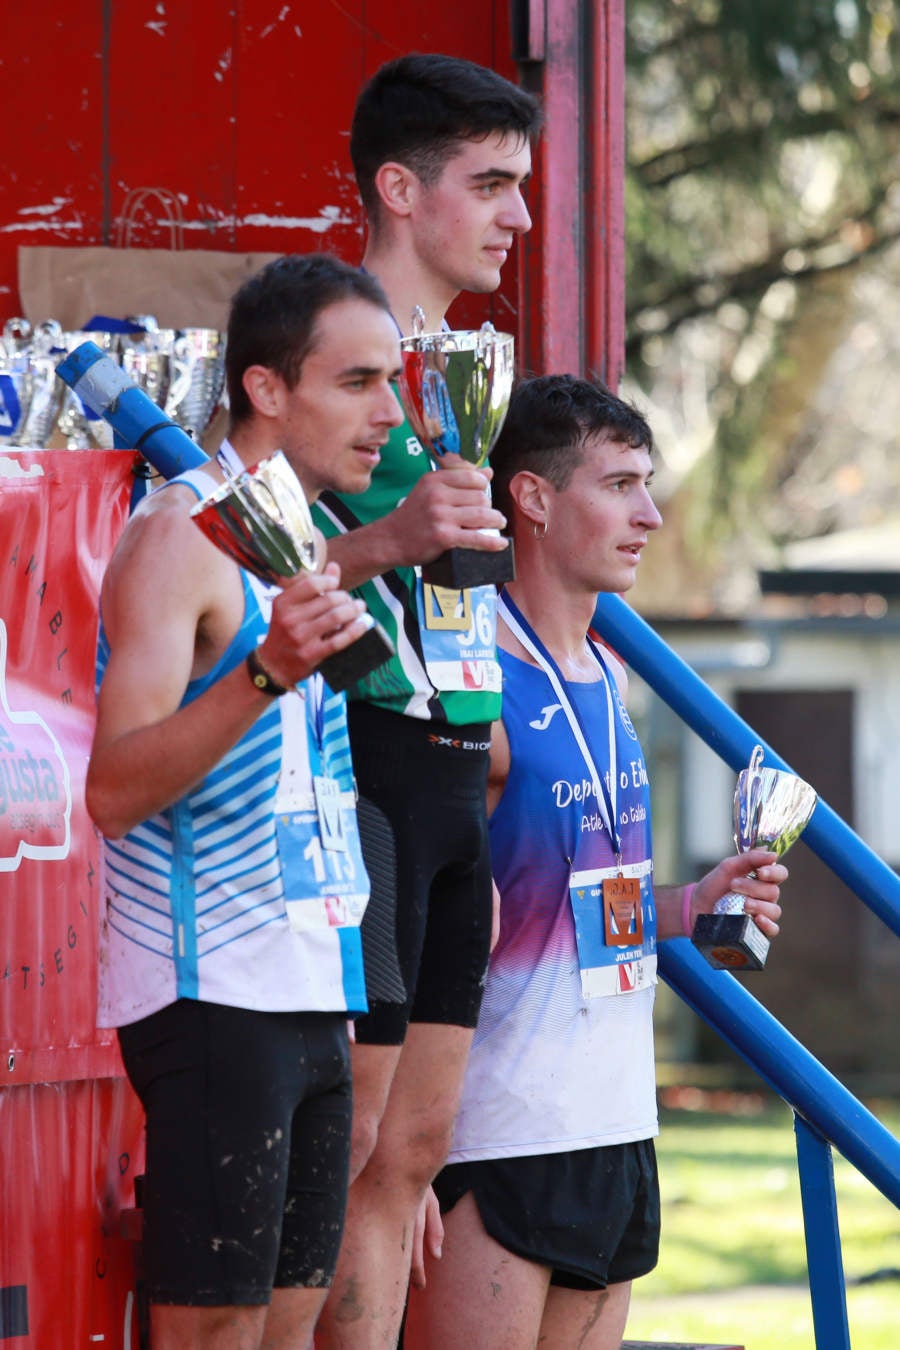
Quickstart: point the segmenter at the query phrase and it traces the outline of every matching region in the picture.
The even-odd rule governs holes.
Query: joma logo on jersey
[[[529,726],[538,731],[543,731],[547,729],[556,713],[562,710],[562,705],[558,702],[553,704],[544,706],[541,710],[541,714],[540,718],[530,721]]]

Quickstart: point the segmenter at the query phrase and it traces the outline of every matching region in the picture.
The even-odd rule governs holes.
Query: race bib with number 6
[[[416,600],[423,651],[428,677],[436,690],[473,690],[493,693],[501,690],[501,672],[496,656],[496,592],[494,586],[482,586],[464,590],[435,586],[423,582],[420,575],[416,582]]]

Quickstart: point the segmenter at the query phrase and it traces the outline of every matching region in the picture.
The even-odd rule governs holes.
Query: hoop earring
[[[534,538],[539,541],[545,539],[549,531],[549,523],[547,519],[542,520],[544,521],[532,523]]]

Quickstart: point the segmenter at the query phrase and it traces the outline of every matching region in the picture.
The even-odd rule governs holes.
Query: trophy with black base
[[[748,768],[739,774],[734,796],[733,813],[735,846],[740,854],[759,846],[782,857],[801,835],[815,808],[818,795],[810,785],[792,773],[762,766],[763,751],[761,745],[755,745]],[[744,896],[731,891],[716,901],[712,913],[697,915],[691,940],[713,967],[744,971],[763,969],[771,942],[744,911]]]
[[[235,475],[221,456],[219,460],[226,481],[192,508],[191,515],[202,532],[224,553],[270,586],[304,571],[316,571],[317,562],[314,526],[303,489],[284,454],[280,451]],[[348,647],[329,656],[317,668],[331,688],[339,693],[387,661],[395,650],[383,629],[369,614],[362,615],[368,624],[364,633]]]
[[[480,329],[423,333],[423,313],[418,306],[414,315],[414,335],[401,340],[400,398],[415,434],[441,470],[445,455],[452,453],[479,468],[485,463],[499,434],[508,408],[514,377],[514,337],[496,332],[489,322]],[[502,552],[454,547],[421,568],[424,582],[457,590],[485,584],[501,585],[515,576],[511,541]]]

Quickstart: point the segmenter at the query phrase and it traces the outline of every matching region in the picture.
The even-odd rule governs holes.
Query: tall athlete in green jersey
[[[354,498],[329,494],[316,515],[346,586],[357,590],[394,639],[397,658],[350,694],[349,729],[360,796],[383,827],[366,854],[374,895],[395,875],[397,951],[406,994],[403,1003],[370,1002],[371,1012],[357,1022],[354,1056],[354,1152],[347,1224],[335,1283],[317,1332],[317,1350],[360,1350],[395,1345],[409,1276],[414,1223],[429,1183],[445,1159],[480,1001],[490,941],[491,897],[485,794],[491,722],[500,715],[500,687],[494,640],[496,594],[488,587],[453,594],[424,587],[417,567],[451,547],[504,548],[507,542],[478,531],[506,524],[484,493],[491,473],[463,463],[434,470],[407,423],[395,429],[375,468],[370,489]],[[461,291],[487,294],[495,290],[514,240],[532,224],[522,194],[541,115],[531,96],[488,69],[442,55],[411,55],[382,66],[359,96],[351,130],[351,154],[369,225],[363,265],[384,287],[400,334],[410,334],[414,307],[424,310],[426,331],[440,330],[451,303]]]

